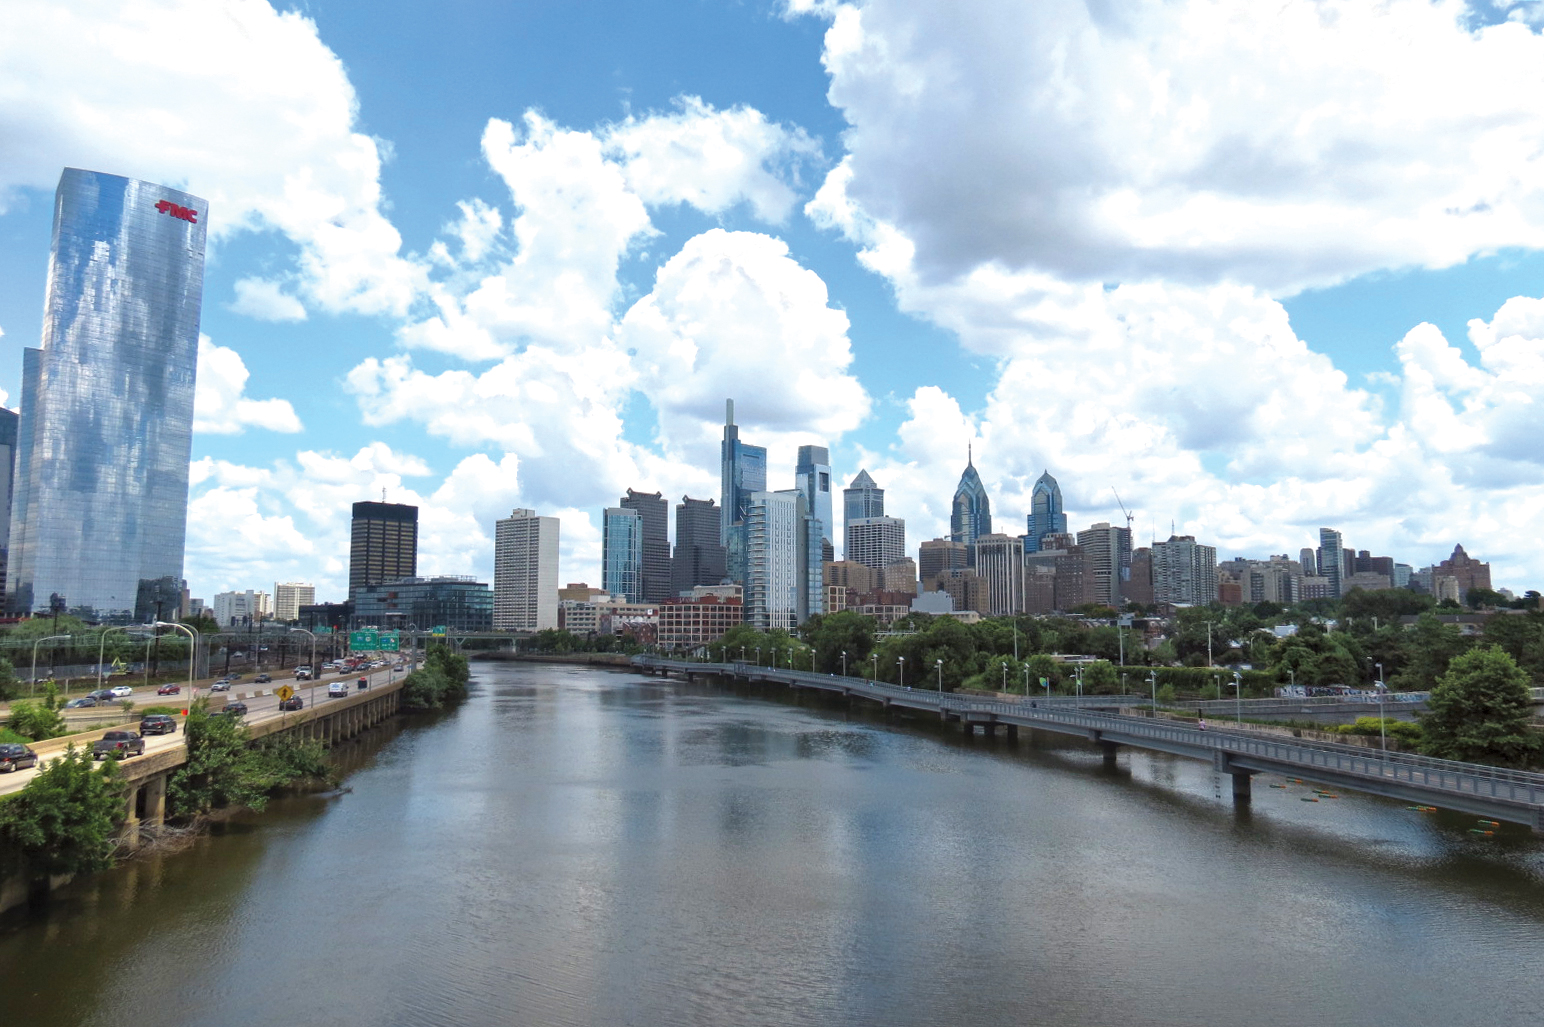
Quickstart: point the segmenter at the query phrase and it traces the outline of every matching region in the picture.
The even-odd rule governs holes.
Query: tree
[[[168,812],[173,818],[187,819],[234,804],[260,810],[266,802],[266,790],[247,779],[242,772],[248,741],[247,729],[236,717],[210,714],[207,699],[200,699],[192,706],[184,728],[187,760],[171,777],[167,791]]]
[[[1116,694],[1119,689],[1119,677],[1111,662],[1100,660],[1088,664],[1083,670],[1083,687],[1086,694]]]
[[[1423,752],[1436,757],[1514,767],[1526,767],[1538,760],[1543,740],[1529,725],[1532,709],[1528,677],[1508,654],[1495,646],[1486,646],[1455,656],[1428,699],[1428,713],[1422,718]]]
[[[62,716],[46,703],[39,703],[26,700],[18,700],[12,703],[10,715],[5,724],[19,735],[35,741],[62,736],[69,731]]]
[[[71,746],[60,756],[50,761],[18,795],[0,804],[0,849],[8,849],[33,879],[103,870],[112,865],[114,829],[124,809],[118,761],[106,760],[97,768],[88,751]]]
[[[465,699],[468,693],[468,683],[470,679],[469,665],[466,657],[456,654],[445,644],[431,644],[427,649],[423,667],[415,670],[405,678],[401,702],[407,710],[437,710]]]
[[[828,673],[840,673],[843,666],[843,652],[847,653],[845,663],[849,673],[859,675],[863,673],[860,665],[867,661],[874,642],[876,623],[874,618],[861,615],[854,611],[841,611],[832,614],[814,617],[805,625],[804,634],[816,652],[818,670]]]

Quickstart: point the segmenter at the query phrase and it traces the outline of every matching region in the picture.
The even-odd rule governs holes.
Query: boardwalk
[[[908,689],[864,679],[759,667],[743,663],[709,664],[638,657],[633,664],[650,673],[725,677],[819,690],[873,701],[886,708],[895,707],[932,712],[971,731],[1005,727],[1014,735],[1020,727],[1081,737],[1101,747],[1110,761],[1121,746],[1132,746],[1210,762],[1215,770],[1231,775],[1235,800],[1249,802],[1251,775],[1262,772],[1294,777],[1423,805],[1435,806],[1526,825],[1544,835],[1544,775],[1336,744],[1270,738],[1223,730],[1202,730],[1185,723],[1116,713],[1113,708],[1145,704],[1145,696],[1052,697],[1012,701],[978,699],[919,686]]]

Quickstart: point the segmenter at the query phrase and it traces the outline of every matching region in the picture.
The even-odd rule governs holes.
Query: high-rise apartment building
[[[15,500],[8,554],[7,605],[14,614],[62,607],[104,621],[142,621],[174,613],[180,606],[207,213],[205,200],[161,186],[79,169],[65,169],[56,192],[41,348],[24,350]]]
[[[641,514],[635,509],[618,507],[605,509],[603,515],[602,584],[608,594],[630,603],[641,603],[643,547],[643,523]]]
[[[638,510],[642,523],[641,602],[660,602],[671,596],[671,558],[669,542],[669,505],[660,493],[647,494],[628,489],[627,494],[619,503],[622,508]]]
[[[509,518],[496,521],[492,629],[531,632],[557,628],[560,521],[557,517],[536,515],[533,510],[515,508]]]
[[[847,561],[861,563],[878,571],[904,558],[906,554],[905,520],[896,518],[879,516],[852,520],[847,523],[844,553]]]
[[[1218,599],[1218,585],[1216,551],[1214,547],[1198,544],[1193,536],[1172,536],[1166,541],[1152,545],[1152,578],[1154,603],[1177,605],[1205,605]]]
[[[832,505],[832,484],[829,451],[824,446],[805,445],[798,448],[795,475],[797,488],[804,495],[807,509],[821,523],[821,536],[826,545],[834,546],[834,527]]]
[[[743,554],[743,538],[739,545],[732,541],[736,525],[742,525],[749,505],[751,494],[766,490],[766,448],[748,445],[740,441],[738,428],[734,422],[734,400],[726,400],[726,421],[721,447],[720,543],[736,554]],[[736,566],[737,560],[731,559],[731,575],[737,583],[743,583],[743,567]]]
[[[315,605],[315,586],[308,583],[289,582],[285,583],[275,583],[273,596],[274,618],[280,622],[287,623],[298,621],[300,614],[300,606]]]
[[[349,588],[350,599],[361,588],[416,576],[418,508],[409,504],[364,501],[353,503],[352,514]]]
[[[951,538],[967,546],[967,561],[969,566],[975,566],[975,553],[973,548],[978,537],[993,533],[989,499],[984,486],[973,464],[973,460],[968,452],[967,466],[962,475],[953,498],[951,513]]]
[[[746,569],[744,600],[746,623],[763,631],[775,628],[793,630],[824,607],[821,573],[821,542],[818,519],[807,511],[800,490],[753,493],[745,521]]]
[[[1118,607],[1123,601],[1123,585],[1129,580],[1130,572],[1131,542],[1130,529],[1123,527],[1115,527],[1106,522],[1101,522],[1077,533],[1077,545],[1082,549],[1087,560],[1090,579],[1087,601]]]
[[[1342,533],[1334,529],[1320,528],[1320,545],[1317,559],[1320,575],[1328,579],[1330,595],[1337,598],[1343,595],[1343,580],[1345,573]]]
[[[1024,554],[1024,610],[1032,615],[1058,611],[1066,612],[1093,601],[1094,574],[1089,554],[1073,535],[1065,532],[1051,532],[1040,537],[1040,549]]]
[[[272,597],[267,593],[251,590],[240,592],[228,592],[215,594],[212,604],[212,616],[221,627],[244,626],[272,618],[273,612]]]
[[[1022,538],[1001,534],[987,533],[972,539],[976,554],[975,571],[984,586],[988,616],[1014,615],[1023,612],[1024,562],[1024,546]]]
[[[1062,494],[1056,479],[1046,471],[1036,482],[1032,491],[1032,511],[1027,517],[1026,551],[1037,551],[1044,536],[1053,533],[1067,533],[1067,517],[1063,508]]]
[[[699,500],[684,496],[676,508],[676,524],[675,547],[671,565],[671,596],[679,596],[695,587],[721,584],[727,573],[727,550],[720,540],[720,512],[713,499]]]

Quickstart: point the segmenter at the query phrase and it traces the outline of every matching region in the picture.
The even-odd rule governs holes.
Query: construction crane
[[[1127,520],[1128,539],[1131,535],[1134,516],[1125,506],[1118,493],[1112,485],[1112,493],[1114,493],[1118,504],[1122,510]]]

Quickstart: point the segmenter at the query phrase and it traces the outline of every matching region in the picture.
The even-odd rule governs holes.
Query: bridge
[[[1136,747],[1209,762],[1215,771],[1231,775],[1234,802],[1247,805],[1251,797],[1251,778],[1258,773],[1278,774],[1421,805],[1429,805],[1525,825],[1544,835],[1544,775],[1353,746],[1266,737],[1114,712],[1114,708],[1146,704],[1146,696],[1065,696],[1008,701],[970,697],[919,686],[907,688],[862,679],[733,663],[698,663],[637,656],[632,661],[639,670],[652,674],[731,678],[819,691],[876,702],[886,710],[894,707],[935,713],[946,722],[959,722],[968,733],[1006,728],[1011,738],[1023,727],[1082,738],[1100,747],[1106,763],[1113,764],[1120,746]]]

